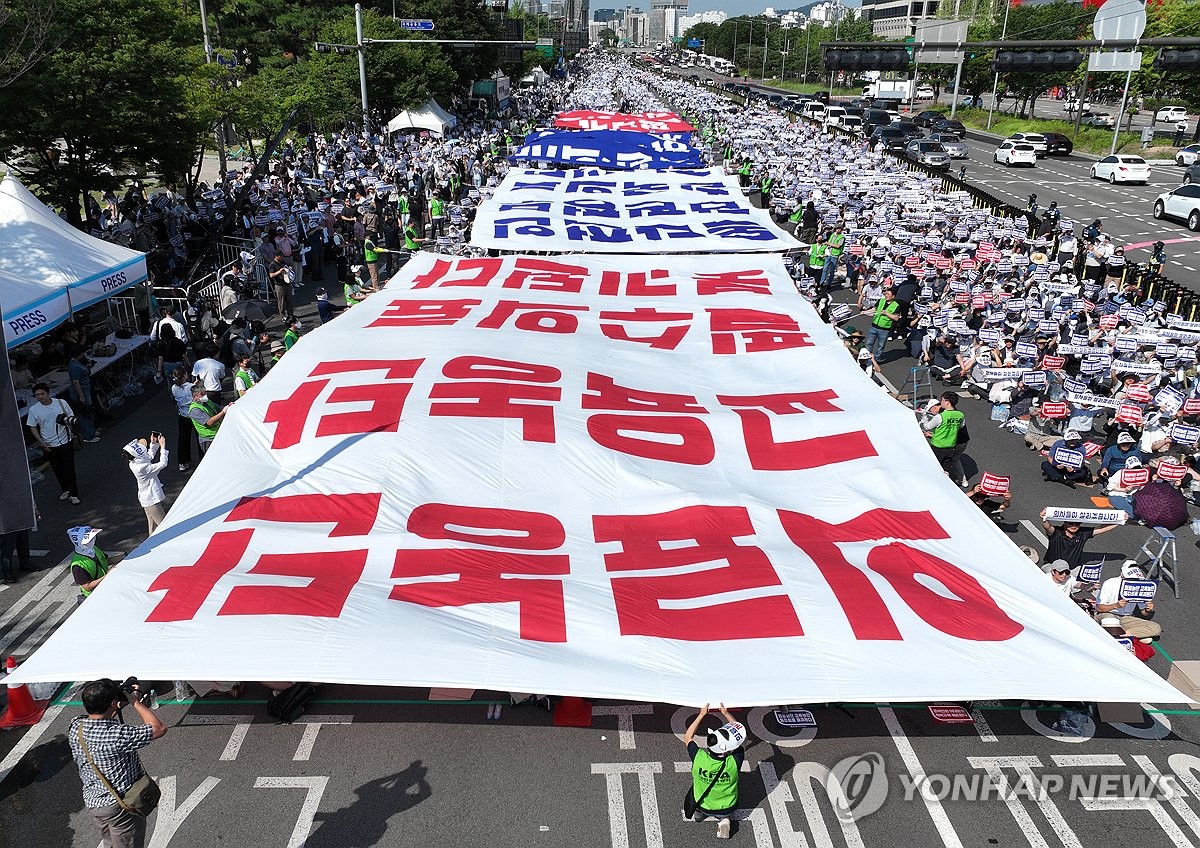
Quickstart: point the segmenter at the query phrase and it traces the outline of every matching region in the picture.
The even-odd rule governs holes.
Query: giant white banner
[[[780,251],[801,246],[799,242],[773,224],[767,211],[750,206],[735,178],[718,169],[681,170],[614,173],[596,168],[552,171],[512,168],[493,195],[480,206],[473,224],[471,243],[478,247],[498,250],[609,253],[666,253]]]
[[[17,672],[18,680],[70,680],[132,674],[148,679],[293,680],[492,689],[690,704],[721,701],[738,704],[1027,698],[1068,701],[1178,702],[1185,699],[1079,611],[941,472],[908,409],[884,395],[797,292],[778,257],[528,257],[461,259],[419,253],[384,291],[306,336],[229,412],[213,445],[157,533],[135,551]]]

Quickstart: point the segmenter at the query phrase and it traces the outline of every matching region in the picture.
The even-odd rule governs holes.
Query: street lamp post
[[[360,80],[361,102],[363,114],[363,133],[369,137],[370,131],[369,115],[365,61],[362,8],[361,4],[356,3],[355,9],[357,54],[358,60]]]
[[[780,79],[782,85],[786,80],[786,63],[789,50],[788,49],[788,42],[785,36],[785,41],[784,48],[781,52],[781,74]]]
[[[738,19],[734,20],[735,25],[733,43],[733,51],[732,60],[734,68],[734,77],[737,78],[737,37]]]
[[[994,76],[993,92],[989,109],[989,114],[986,128],[990,130],[992,123],[998,88],[998,78],[999,74],[997,70]],[[1002,28],[1001,41],[1006,37],[1008,19],[1012,4],[1011,0],[1007,0],[1005,7],[1005,14]]]
[[[811,18],[805,24],[806,38],[804,68],[802,76],[802,81],[805,85],[807,82],[807,77],[810,51],[811,31]]]
[[[764,34],[764,50],[761,80],[765,82],[766,77],[765,77],[767,61],[767,57],[769,37],[769,31],[770,23],[767,21]]]
[[[838,38],[838,33],[840,26],[840,0],[836,0],[835,4],[831,8],[831,13],[834,14],[835,20],[835,42]],[[834,73],[831,69],[829,88],[830,86],[830,95],[832,98],[832,93],[834,86]]]

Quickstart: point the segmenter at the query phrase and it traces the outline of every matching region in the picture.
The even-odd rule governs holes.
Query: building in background
[[[892,39],[907,37],[915,34],[916,22],[936,17],[940,0],[863,0],[860,15],[872,23],[873,36]]]
[[[648,33],[649,25],[649,14],[628,6],[623,15],[618,33],[622,40],[633,46],[643,46],[649,43]]]
[[[621,15],[621,11],[616,9],[608,8],[597,9],[593,12],[592,21],[605,23],[610,22],[619,22]]]
[[[690,15],[681,15],[679,19],[679,25],[680,35],[687,31],[688,29],[701,23],[709,23],[719,25],[725,22],[727,18],[727,13],[722,10],[712,10]]]
[[[650,5],[648,39],[649,43],[653,45],[663,42],[669,42],[680,35],[679,23],[681,18],[685,15],[687,10],[688,0],[651,0]]]

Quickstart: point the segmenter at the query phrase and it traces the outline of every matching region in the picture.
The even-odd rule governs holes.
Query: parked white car
[[[994,162],[1008,166],[1016,164],[1026,164],[1030,166],[1036,166],[1037,155],[1033,146],[1028,143],[1008,139],[1001,143],[994,152],[993,157]]]
[[[814,120],[822,121],[826,108],[825,104],[818,100],[811,100],[804,103],[802,110],[802,114],[807,117]]]
[[[1033,147],[1038,157],[1046,157],[1048,149],[1048,144],[1045,136],[1039,133],[1025,132],[1018,132],[1009,136],[1008,140],[1026,143]]]
[[[839,124],[840,128],[848,132],[855,133],[862,133],[864,126],[863,120],[860,116],[854,115],[845,115],[840,120]]]
[[[841,126],[841,121],[847,114],[844,107],[831,104],[825,107],[823,122],[826,127],[837,127]]]
[[[915,98],[923,100],[930,100],[934,99],[934,89],[930,86],[920,86],[916,89]]]
[[[1173,190],[1159,195],[1153,206],[1153,215],[1154,219],[1173,218],[1185,221],[1188,228],[1193,231],[1200,231],[1200,184],[1184,184]]]
[[[1177,151],[1175,158],[1175,164],[1184,167],[1190,166],[1200,160],[1200,144],[1190,144]]]
[[[1153,169],[1141,156],[1128,155],[1111,155],[1101,159],[1092,166],[1091,173],[1092,179],[1106,179],[1110,184],[1135,182],[1147,185]]]
[[[1187,109],[1182,106],[1167,106],[1159,109],[1155,114],[1155,122],[1175,122],[1186,119],[1188,116]]]

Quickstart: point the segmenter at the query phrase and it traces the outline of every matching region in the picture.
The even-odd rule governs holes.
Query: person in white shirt
[[[67,500],[76,505],[80,503],[75,463],[72,431],[67,423],[60,422],[60,416],[73,417],[74,413],[69,404],[64,400],[52,397],[46,383],[36,383],[32,389],[36,403],[32,404],[27,415],[26,422],[49,463],[62,490],[59,500]]]
[[[185,367],[179,366],[174,369],[172,376],[171,394],[177,407],[178,472],[190,471],[192,442],[198,438],[190,416],[190,405],[192,401],[192,382]]]
[[[224,364],[213,356],[216,352],[210,344],[206,349],[202,349],[205,355],[193,364],[192,374],[203,386],[210,401],[220,406],[222,402],[222,382],[226,375],[226,369]]]
[[[152,342],[158,341],[160,328],[164,325],[170,324],[175,331],[175,337],[186,344],[189,340],[186,325],[178,319],[176,306],[169,305],[163,308],[163,316],[151,329],[150,338]]]
[[[134,439],[124,447],[123,452],[138,485],[138,499],[146,514],[148,525],[148,535],[152,535],[165,518],[165,494],[159,478],[160,472],[168,465],[169,457],[165,437],[157,433],[152,433],[150,439]]]
[[[1119,617],[1121,625],[1129,636],[1146,641],[1159,636],[1162,630],[1161,626],[1152,620],[1155,610],[1154,600],[1141,601],[1124,599],[1121,595],[1124,580],[1145,580],[1145,574],[1135,560],[1126,560],[1122,566],[1120,576],[1107,579],[1101,584],[1094,617],[1099,622],[1103,617],[1112,616]]]

